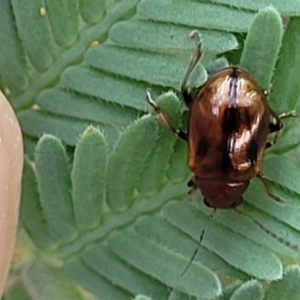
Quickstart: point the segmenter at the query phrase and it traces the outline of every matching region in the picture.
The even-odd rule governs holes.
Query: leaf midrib
[[[29,107],[33,104],[38,94],[46,87],[57,80],[57,78],[62,74],[63,70],[75,63],[78,65],[78,61],[90,46],[92,41],[104,38],[109,30],[117,21],[131,12],[135,12],[135,7],[139,2],[139,0],[129,0],[125,1],[121,1],[115,5],[111,6],[108,10],[106,15],[103,20],[93,26],[85,28],[79,33],[79,41],[72,47],[63,52],[50,69],[39,75],[31,84],[27,90],[19,94],[11,94],[11,103],[16,111]]]
[[[101,223],[95,228],[78,236],[76,240],[66,245],[60,245],[57,250],[61,259],[65,260],[74,255],[78,255],[78,252],[83,252],[85,248],[89,246],[90,244],[98,242],[102,240],[113,231],[119,228],[132,224],[138,218],[146,214],[148,214],[159,209],[171,200],[182,199],[186,196],[187,192],[186,179],[181,182],[176,184],[172,183],[163,188],[161,192],[158,192],[154,195],[146,198],[141,195],[143,199],[134,204],[131,208],[121,213],[110,213],[106,214]]]

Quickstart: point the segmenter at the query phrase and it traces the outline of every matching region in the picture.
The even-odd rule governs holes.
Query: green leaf
[[[224,6],[216,5],[208,3],[194,2],[190,2],[182,0],[178,1],[172,0],[142,0],[138,7],[138,13],[147,18],[153,20],[167,22],[199,28],[205,28],[236,32],[246,32],[249,28],[254,16],[251,12],[237,10]]]
[[[221,226],[215,222],[207,220],[207,217],[187,205],[183,203],[178,202],[164,208],[164,213],[169,222],[173,225],[179,228],[194,238],[195,241],[199,240],[199,235],[203,230],[203,240],[201,244],[210,251],[214,253],[234,267],[250,275],[260,279],[271,280],[275,280],[281,278],[282,274],[282,267],[281,263],[277,257],[269,251],[264,248],[259,246],[236,232],[229,230],[226,226]],[[189,218],[189,223],[184,222],[187,215]]]
[[[240,66],[244,68],[254,76],[263,89],[268,90],[270,84],[281,43],[282,34],[283,34],[281,17],[276,10],[271,7],[267,7],[259,12],[255,17],[251,26],[245,42],[245,46],[241,57]],[[264,36],[262,39],[259,33],[262,29],[264,27]]]
[[[35,69],[39,72],[45,71],[54,61],[54,55],[52,46],[51,39],[50,29],[47,24],[47,19],[39,13],[39,9],[43,7],[43,1],[30,1],[26,3],[15,0],[12,0],[11,3],[13,10],[15,18],[16,25],[18,29],[18,33],[25,49],[28,59]]]
[[[77,233],[75,226],[75,221],[72,207],[70,189],[71,191],[71,181],[66,153],[64,147],[58,139],[48,135],[45,135],[40,141],[37,146],[36,153],[36,163],[38,184],[38,188],[41,199],[41,204],[44,211],[44,214],[50,230],[57,240],[61,242],[66,242],[74,239]]]
[[[274,106],[279,113],[287,112],[294,109],[299,101],[299,83],[297,78],[298,76],[297,70],[299,69],[300,65],[300,56],[299,52],[300,40],[299,28],[300,22],[300,17],[295,17],[291,18],[285,31],[282,43],[282,48],[281,48],[274,75],[272,90],[270,101]]]
[[[187,50],[190,52],[194,50],[195,45],[182,37],[187,37],[191,30],[191,29],[187,27],[162,23],[145,21],[146,20],[133,20],[131,21],[126,21],[118,23],[111,29],[109,37],[114,41],[118,43],[133,47],[155,51],[162,51],[168,53],[174,51],[180,51]],[[200,30],[203,41],[203,49],[210,52],[216,53],[216,54],[228,51],[238,47],[237,41],[235,37],[232,33],[218,31],[206,30]],[[132,34],[133,31],[136,34]]]
[[[142,295],[138,295],[133,299],[136,300],[152,300],[152,298]]]
[[[13,300],[17,299],[22,300],[31,300],[31,298],[29,294],[27,292],[25,287],[22,283],[18,282],[18,283],[14,285],[14,287],[9,290],[8,291],[5,295],[3,299],[6,300]]]
[[[170,300],[195,300],[196,298],[186,294],[180,292],[176,290],[173,290],[170,294],[169,298],[167,299]]]
[[[15,24],[15,21],[12,13],[12,9],[11,4],[9,0],[3,0],[0,4],[0,28],[1,26],[0,37],[2,42],[0,44],[0,62],[1,76],[4,83],[8,88],[12,90],[21,91],[28,87],[29,84],[28,71],[27,71],[23,48],[19,47],[20,42]],[[15,59],[10,59],[13,57]]]
[[[263,2],[260,0],[245,1],[241,0],[213,0],[214,3],[217,3],[224,4],[236,7],[240,9],[244,9],[258,11],[264,6],[264,7],[268,6],[272,6],[277,10],[283,15],[289,15],[293,16],[298,15],[300,8],[300,1],[298,0],[294,0],[286,2],[284,2],[280,0],[264,0]]]
[[[161,245],[152,242],[129,231],[126,231],[121,234],[112,236],[112,237],[109,241],[110,248],[119,256],[130,264],[132,264],[137,268],[169,286],[169,285],[188,294],[196,296],[200,294],[204,298],[211,298],[217,296],[221,293],[221,286],[219,281],[215,275],[208,269],[202,266],[198,262],[191,265],[190,270],[183,276],[179,273],[173,271],[173,264],[177,267],[175,268],[184,270],[185,266],[188,264],[189,260],[165,248]],[[127,251],[123,251],[126,247]],[[143,249],[147,249],[147,251],[143,251]]]
[[[104,138],[102,134],[94,128],[90,127],[83,134],[77,145],[74,155],[74,160],[72,174],[73,196],[73,205],[77,226],[83,230],[91,228],[98,224],[100,218],[104,195],[104,190],[107,160],[106,146]],[[85,202],[81,200],[85,198]]]
[[[79,9],[81,14],[81,16],[85,22],[90,24],[95,23],[100,20],[103,16],[105,14],[108,3],[114,4],[113,3],[113,1],[109,1],[105,0],[106,1],[88,0],[80,0],[78,1],[79,5]]]
[[[178,138],[174,146],[173,154],[169,161],[169,167],[167,171],[166,175],[169,180],[176,181],[182,180],[182,174],[186,174],[186,178],[190,177],[191,176],[190,171],[188,168],[186,161],[181,158],[186,157],[187,157],[187,146],[186,142]]]
[[[82,300],[85,298],[81,294],[79,288],[69,279],[65,270],[58,267],[50,266],[48,264],[44,264],[40,262],[35,262],[27,271],[25,275],[27,279],[26,285],[31,285],[31,293],[37,294],[38,299],[48,300],[52,299],[63,300],[67,299]]]
[[[108,72],[127,77],[137,80],[146,81],[154,85],[160,85],[170,87],[179,90],[181,83],[188,61],[179,60],[176,56],[172,55],[137,51],[136,50],[121,48],[114,46],[104,46],[92,49],[87,52],[85,58],[88,63],[92,66],[103,71]],[[197,85],[202,84],[206,78],[206,73],[204,69],[201,65],[198,65],[194,72],[197,74],[198,81]],[[131,66],[136,65],[134,69]],[[169,74],[173,74],[172,78]],[[137,56],[139,57],[137,62]]]
[[[140,235],[161,245],[163,245],[168,249],[181,255],[189,259],[196,248],[197,250],[197,254],[194,260],[215,272],[218,272],[222,270],[222,273],[232,277],[238,277],[244,279],[248,279],[248,276],[244,273],[232,267],[217,255],[205,247],[199,247],[196,240],[191,239],[188,235],[182,232],[182,227],[177,226],[167,221],[168,216],[166,213],[166,219],[157,217],[156,216],[152,217],[144,218],[136,222],[135,230]],[[176,208],[171,206],[171,212],[176,216]],[[163,212],[167,211],[170,207],[166,205]]]
[[[270,149],[273,154],[279,155],[284,154],[297,148],[299,144],[298,134],[299,130],[299,119],[297,118],[291,118],[289,119],[284,119],[283,122],[283,128],[281,131],[280,137],[274,146]],[[296,106],[290,106],[289,110],[295,107]]]
[[[73,260],[66,265],[66,269],[74,281],[79,283],[83,287],[87,290],[94,295],[99,295],[97,296],[104,300],[109,300],[114,299],[123,300],[130,299],[131,295],[117,286],[107,280],[98,274],[80,260]]]
[[[140,293],[148,295],[152,295],[156,299],[160,298],[163,299],[168,297],[168,290],[166,286],[154,279],[141,272],[130,265],[126,264],[109,249],[109,247],[104,247],[101,245],[97,245],[85,253],[84,254],[82,259],[88,266],[98,274],[105,278],[109,281],[120,287],[125,290],[127,290],[132,294],[136,295]],[[116,274],[115,270],[118,270],[118,273]]]
[[[299,173],[300,162],[296,159],[291,158],[287,156],[279,155],[281,156],[271,156],[266,158],[264,162],[264,172],[269,173],[268,178],[279,183],[291,191],[297,193],[299,196],[300,192],[300,183],[297,177]],[[284,170],[284,173],[281,171]]]
[[[79,93],[82,95],[86,95],[85,102],[94,97],[100,102],[100,99],[107,102],[120,105],[120,108],[128,106],[138,110],[147,111],[146,106],[146,101],[140,101],[145,98],[145,91],[149,86],[148,84],[138,83],[134,81],[122,79],[97,72],[87,67],[77,66],[68,68],[62,75],[61,81],[64,87]],[[42,102],[45,104],[46,100]],[[47,100],[47,104],[49,105]]]
[[[299,1],[220,0],[212,1],[170,0],[81,0],[77,3],[70,1],[37,1],[24,4],[15,0],[3,0],[0,5],[1,42],[0,49],[0,85],[17,112],[24,136],[26,158],[24,170],[19,241],[26,250],[17,248],[5,297],[10,300],[49,299],[121,300],[145,298],[156,300],[189,300],[216,298],[222,300],[234,298],[260,299],[263,291],[269,299],[276,299],[279,290],[283,292],[286,300],[297,296],[298,269],[286,265],[298,262],[300,245],[299,202],[299,119],[285,120],[277,145],[267,150],[263,165],[264,174],[270,181],[270,190],[282,200],[278,203],[269,197],[262,182],[253,178],[241,205],[234,211],[219,210],[213,214],[211,209],[204,205],[201,193],[188,194],[187,182],[192,175],[187,166],[188,145],[157,121],[155,113],[144,115],[151,109],[146,100],[146,91],[151,87],[151,93],[174,127],[186,131],[188,114],[177,93],[196,45],[185,37],[191,30],[198,29],[202,35],[204,55],[187,85],[200,86],[211,73],[237,62],[242,52],[242,67],[246,67],[265,89],[273,82],[271,99],[273,110],[280,112],[295,109],[299,103],[297,26]],[[292,16],[281,41],[282,30],[281,18],[276,11]]]
[[[187,191],[185,187],[186,175],[184,170],[179,186],[172,182],[165,182],[152,197],[146,197],[142,194],[126,194],[125,190],[119,192],[121,200],[133,201],[130,206],[116,213],[112,210],[98,210],[103,216],[101,224],[91,230],[86,230],[75,240],[67,245],[61,244],[54,256],[61,261],[68,275],[80,285],[99,297],[106,299],[125,299],[134,295],[156,295],[155,299],[167,299],[170,286],[180,292],[183,299],[188,295],[203,295],[207,298],[219,295],[221,291],[220,281],[216,274],[244,280],[254,276],[258,279],[273,280],[281,278],[282,264],[272,251],[276,248],[277,253],[292,254],[280,248],[281,243],[260,229],[251,219],[231,211],[218,211],[210,220],[206,215],[211,213],[203,204],[197,208],[183,200],[187,198]],[[116,167],[116,174],[120,175],[120,167],[131,168],[130,178],[136,176],[143,167],[140,163],[141,156],[123,157],[124,152],[128,145],[140,147],[148,143],[144,142],[145,136],[149,144],[150,133],[154,133],[152,143],[161,143],[156,138],[157,131],[149,130],[149,124],[157,129],[160,125],[150,116],[146,116],[127,128],[109,158],[109,163],[113,160]],[[100,141],[96,143],[88,143],[86,150],[93,159],[98,157],[102,152],[99,142],[103,140],[97,131],[92,130],[90,139]],[[79,155],[84,142],[89,142],[89,135],[84,135],[77,145],[74,165],[85,167],[86,155]],[[182,278],[181,274],[188,264],[193,253],[199,246],[198,253],[194,261]],[[253,291],[249,296],[257,294],[255,287],[236,289],[236,294]],[[168,101],[178,101],[168,93],[168,97],[162,97],[159,102],[167,107]],[[140,180],[135,180],[119,188],[131,187],[138,190]],[[83,207],[88,204],[85,196],[77,198],[78,205]],[[160,156],[153,155],[151,161],[154,165],[161,160]],[[87,175],[86,180],[93,182],[99,175]],[[268,226],[268,219],[263,215],[258,221]],[[247,204],[251,204],[248,194],[255,198],[255,194],[250,190],[246,196]],[[61,161],[61,154],[51,158],[52,163]],[[255,218],[260,210],[246,212]],[[45,137],[55,144],[55,148],[59,149],[56,139]],[[115,161],[116,155],[120,155],[122,164]],[[204,229],[204,235],[199,248],[200,235]],[[166,140],[171,141],[175,137],[165,135]],[[275,226],[281,225],[277,220],[271,219]],[[272,241],[271,245],[265,242],[266,236]],[[269,206],[278,204],[267,199]],[[118,182],[110,180],[113,189]],[[59,175],[61,167],[57,167],[55,172]],[[270,212],[274,216],[276,212],[274,207]],[[292,233],[287,226],[284,232]],[[206,283],[202,285],[197,284],[198,280]],[[278,236],[285,235],[279,231]],[[258,187],[259,183],[250,186]],[[286,207],[280,210],[285,213]],[[143,134],[146,128],[148,134]],[[198,192],[194,197],[199,198]],[[259,196],[265,192],[260,191]],[[110,199],[107,194],[106,201]],[[77,221],[78,228],[81,223]],[[270,156],[268,160],[276,156]]]
[[[235,290],[230,298],[232,300],[262,300],[264,295],[263,294],[263,290],[261,284],[255,280],[251,280],[243,284]]]
[[[145,167],[146,160],[152,149],[149,145],[151,140],[154,143],[157,137],[158,123],[150,117],[149,116],[139,120],[129,127],[121,137],[115,148],[108,165],[108,173],[107,177],[108,181],[107,186],[107,203],[110,208],[117,211],[124,210],[132,205],[133,197],[137,182],[142,171]],[[126,150],[130,148],[130,153]]]
[[[227,286],[225,290],[224,288],[222,295],[216,299],[220,300],[230,300],[231,297],[235,291],[236,290],[242,285],[241,282],[237,281],[235,282],[234,283]]]
[[[154,193],[161,184],[161,183],[165,181],[165,170],[168,169],[171,160],[174,152],[175,143],[177,142],[178,138],[171,131],[167,129],[163,126],[159,126],[156,138],[155,139],[156,147],[152,149],[151,153],[147,157],[145,163],[145,167],[142,172],[137,184],[139,192],[145,195]],[[169,113],[168,116],[170,121],[172,125],[176,128],[180,125],[181,112],[182,104],[174,93],[170,92],[160,96],[156,99],[156,103],[163,109],[168,108]],[[150,138],[148,141],[150,142]]]
[[[77,94],[73,95],[68,92],[64,89],[51,89],[43,92],[37,100],[37,104],[43,109],[53,114],[61,115],[64,117],[83,119],[92,123],[102,124],[103,128],[110,126],[121,128],[134,120],[138,117],[138,111],[134,109],[117,106],[95,97],[88,97]]]
[[[46,8],[46,13],[49,19],[49,22],[51,27],[51,31],[57,45],[61,48],[67,48],[74,44],[76,41],[78,33],[77,29],[79,21],[78,16],[77,5],[71,0],[67,0],[63,2],[45,0],[45,4]],[[61,26],[62,23],[65,26]]]
[[[25,159],[24,164],[23,174],[22,181],[22,190],[21,199],[24,201],[21,201],[21,221],[27,232],[35,242],[37,246],[43,249],[51,248],[55,242],[55,241],[48,227],[40,201],[39,196],[37,182],[34,171],[28,159]]]
[[[88,126],[92,125],[101,129],[105,131],[104,133],[108,138],[108,142],[110,145],[115,143],[119,136],[118,130],[112,127],[108,126],[95,122],[88,121],[84,119],[68,118],[67,117],[49,113],[42,110],[27,110],[23,111],[18,115],[20,123],[23,129],[24,133],[31,137],[38,137],[43,135],[44,133],[51,134],[58,136],[62,139],[64,143],[65,143],[74,147],[80,135]],[[37,123],[40,126],[36,126]]]
[[[39,12],[40,8],[43,7],[43,2],[39,4],[35,2],[30,6],[26,5],[24,9],[22,2],[14,1],[13,12],[16,17],[17,30],[21,31],[18,43],[18,47],[22,48],[22,43],[25,43],[25,52],[34,62],[35,72],[28,68],[32,75],[30,84],[25,91],[20,92],[12,90],[13,94],[11,98],[16,109],[27,108],[33,104],[35,99],[40,92],[47,87],[52,86],[59,81],[61,74],[67,67],[73,64],[77,64],[85,52],[94,42],[98,42],[102,40],[111,26],[118,20],[126,15],[133,10],[138,2],[138,0],[128,0],[118,2],[107,9],[105,17],[92,27],[87,26],[83,28],[79,35],[79,28],[77,28],[78,34],[78,40],[73,46],[60,53],[54,52],[53,47],[48,46],[50,37],[48,27],[45,27],[47,23],[47,14],[43,17]],[[58,57],[55,61],[51,57],[55,55]],[[47,66],[49,67],[45,72],[43,68]],[[28,17],[32,20],[30,22],[26,21]],[[53,55],[50,53],[53,49]],[[45,43],[41,42],[45,39]],[[34,29],[35,34],[32,34]],[[65,25],[61,24],[61,27]]]
[[[300,277],[300,273],[299,266],[297,265],[292,265],[285,268],[283,279],[272,283],[268,291],[264,300],[279,299],[283,299],[298,300],[299,298],[300,290],[299,281]]]

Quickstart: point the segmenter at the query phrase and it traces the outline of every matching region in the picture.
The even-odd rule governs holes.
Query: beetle
[[[198,43],[181,85],[181,92],[185,103],[189,110],[188,129],[186,133],[173,127],[168,118],[152,98],[150,92],[147,90],[147,101],[154,108],[157,118],[167,127],[180,137],[188,142],[188,166],[194,175],[187,185],[201,191],[206,205],[215,209],[224,208],[234,208],[242,203],[242,195],[246,190],[252,178],[257,177],[261,179],[270,197],[279,200],[269,190],[268,181],[261,172],[261,167],[264,150],[276,142],[279,132],[282,127],[281,119],[290,115],[286,114],[279,117],[272,109],[267,100],[268,93],[262,89],[258,83],[247,71],[237,67],[226,67],[211,75],[205,83],[192,93],[187,86],[187,82],[190,75],[202,56],[202,45],[199,31],[194,31],[189,35]],[[267,142],[267,136],[271,133],[275,134],[272,142]]]

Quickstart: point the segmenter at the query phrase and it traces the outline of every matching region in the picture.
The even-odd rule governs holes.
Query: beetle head
[[[204,201],[207,206],[214,208],[233,208],[241,204],[242,200],[242,195],[245,191],[249,185],[249,181],[239,182],[226,182],[219,180],[198,180],[197,185],[201,191],[204,197]]]

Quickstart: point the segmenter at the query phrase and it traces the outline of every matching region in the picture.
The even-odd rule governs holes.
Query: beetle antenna
[[[196,49],[193,54],[190,61],[189,65],[183,80],[182,82],[181,89],[182,91],[186,90],[186,87],[187,81],[190,75],[200,59],[202,54],[202,49],[201,51],[202,45],[202,44],[199,31],[195,30],[194,30],[190,32],[189,37],[191,40],[195,41],[196,45]]]
[[[270,230],[268,229],[261,223],[255,219],[250,215],[249,215],[242,211],[236,208],[234,208],[235,211],[240,214],[249,218],[250,219],[261,229],[275,239],[280,243],[295,251],[299,251],[299,247],[296,245],[291,243],[286,240],[285,240]]]
[[[200,35],[199,31],[195,30],[194,30],[190,32],[189,37],[192,40],[196,42],[196,49],[193,54],[190,60],[190,62],[187,70],[184,76],[181,86],[181,92],[183,96],[188,107],[192,101],[192,99],[188,90],[187,83],[189,77],[200,59],[202,55],[202,44]]]
[[[205,232],[204,229],[201,232],[200,239],[199,237],[198,245],[194,251],[189,261],[189,262],[182,273],[181,276],[184,276],[187,271],[193,262],[199,250],[201,243],[203,239],[204,233]]]
[[[206,222],[204,226],[204,227],[201,232],[200,237],[199,239],[197,248],[195,249],[190,259],[188,264],[182,273],[181,276],[184,276],[187,271],[193,262],[198,252],[204,237],[206,225]],[[210,218],[211,219],[212,219],[216,211],[214,208],[214,211],[211,213]]]

